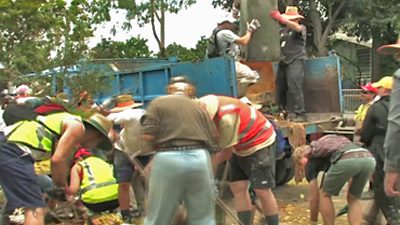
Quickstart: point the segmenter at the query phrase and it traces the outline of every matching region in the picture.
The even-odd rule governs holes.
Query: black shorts
[[[30,154],[25,153],[16,145],[5,141],[4,134],[0,132],[0,184],[4,191],[7,200],[7,204],[6,208],[7,212],[11,212],[17,208],[28,208],[33,209],[46,207],[46,204],[42,196],[42,192],[37,180],[33,165],[34,161]]]
[[[94,212],[99,213],[99,212],[112,211],[119,207],[119,204],[118,199],[114,199],[116,200],[112,200],[105,202],[92,204],[88,203],[82,202],[87,208]]]
[[[243,180],[249,180],[253,188],[256,189],[272,188],[275,187],[275,169],[276,141],[271,145],[260,150],[250,155],[245,157],[241,157],[234,154],[233,155],[230,161],[230,170],[229,179],[231,182]]]

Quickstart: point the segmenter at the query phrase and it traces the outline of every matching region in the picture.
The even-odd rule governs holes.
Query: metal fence
[[[344,113],[354,113],[355,109],[356,111],[357,109],[361,103],[361,89],[344,89],[342,90],[343,96],[343,105]]]

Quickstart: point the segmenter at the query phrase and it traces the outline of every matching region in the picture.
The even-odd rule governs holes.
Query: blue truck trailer
[[[144,103],[144,108],[153,99],[166,94],[166,87],[171,77],[184,75],[190,78],[197,90],[196,96],[200,97],[209,94],[237,97],[237,88],[235,72],[234,59],[230,57],[221,57],[196,61],[182,62],[173,57],[166,59],[110,59],[94,60],[90,68],[112,76],[104,76],[104,82],[110,83],[110,89],[95,96],[96,102],[100,103],[111,96],[127,93],[134,95],[135,101]],[[308,137],[323,132],[336,126],[337,122],[330,119],[341,115],[342,109],[342,100],[340,66],[339,58],[332,53],[331,56],[309,59],[305,63],[305,98],[308,122],[302,124]],[[286,140],[286,145],[277,161],[277,184],[283,184],[289,181],[293,176],[293,167],[291,157],[291,147]],[[286,121],[276,120],[277,128],[282,135],[287,140],[291,133],[291,124]],[[79,73],[79,65],[68,71],[70,75]],[[66,86],[64,91],[68,94],[69,90]],[[274,83],[273,79],[265,81]],[[263,85],[267,86],[264,81]]]

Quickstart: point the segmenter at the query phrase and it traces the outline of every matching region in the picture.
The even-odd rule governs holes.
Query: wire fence
[[[357,109],[361,103],[361,89],[344,89],[342,90],[343,96],[343,105],[344,113],[354,113]]]

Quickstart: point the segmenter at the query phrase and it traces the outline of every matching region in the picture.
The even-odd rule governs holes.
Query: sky
[[[216,26],[216,24],[224,19],[230,17],[230,13],[219,8],[215,9],[211,4],[212,0],[197,0],[197,3],[189,7],[188,9],[179,11],[178,14],[166,14],[166,21],[165,38],[166,46],[175,42],[187,48],[194,48],[201,36],[210,36],[212,31]],[[93,38],[89,42],[89,46],[93,47],[100,42],[101,38],[110,38],[114,41],[123,41],[132,37],[137,37],[139,36],[148,40],[149,49],[154,52],[158,52],[158,47],[152,33],[150,24],[140,29],[137,24],[133,24],[133,29],[129,32],[124,31],[121,29],[117,29],[117,33],[114,37],[110,32],[112,25],[114,24],[120,28],[124,20],[124,14],[121,12],[113,12],[112,17],[112,21],[98,27]]]

